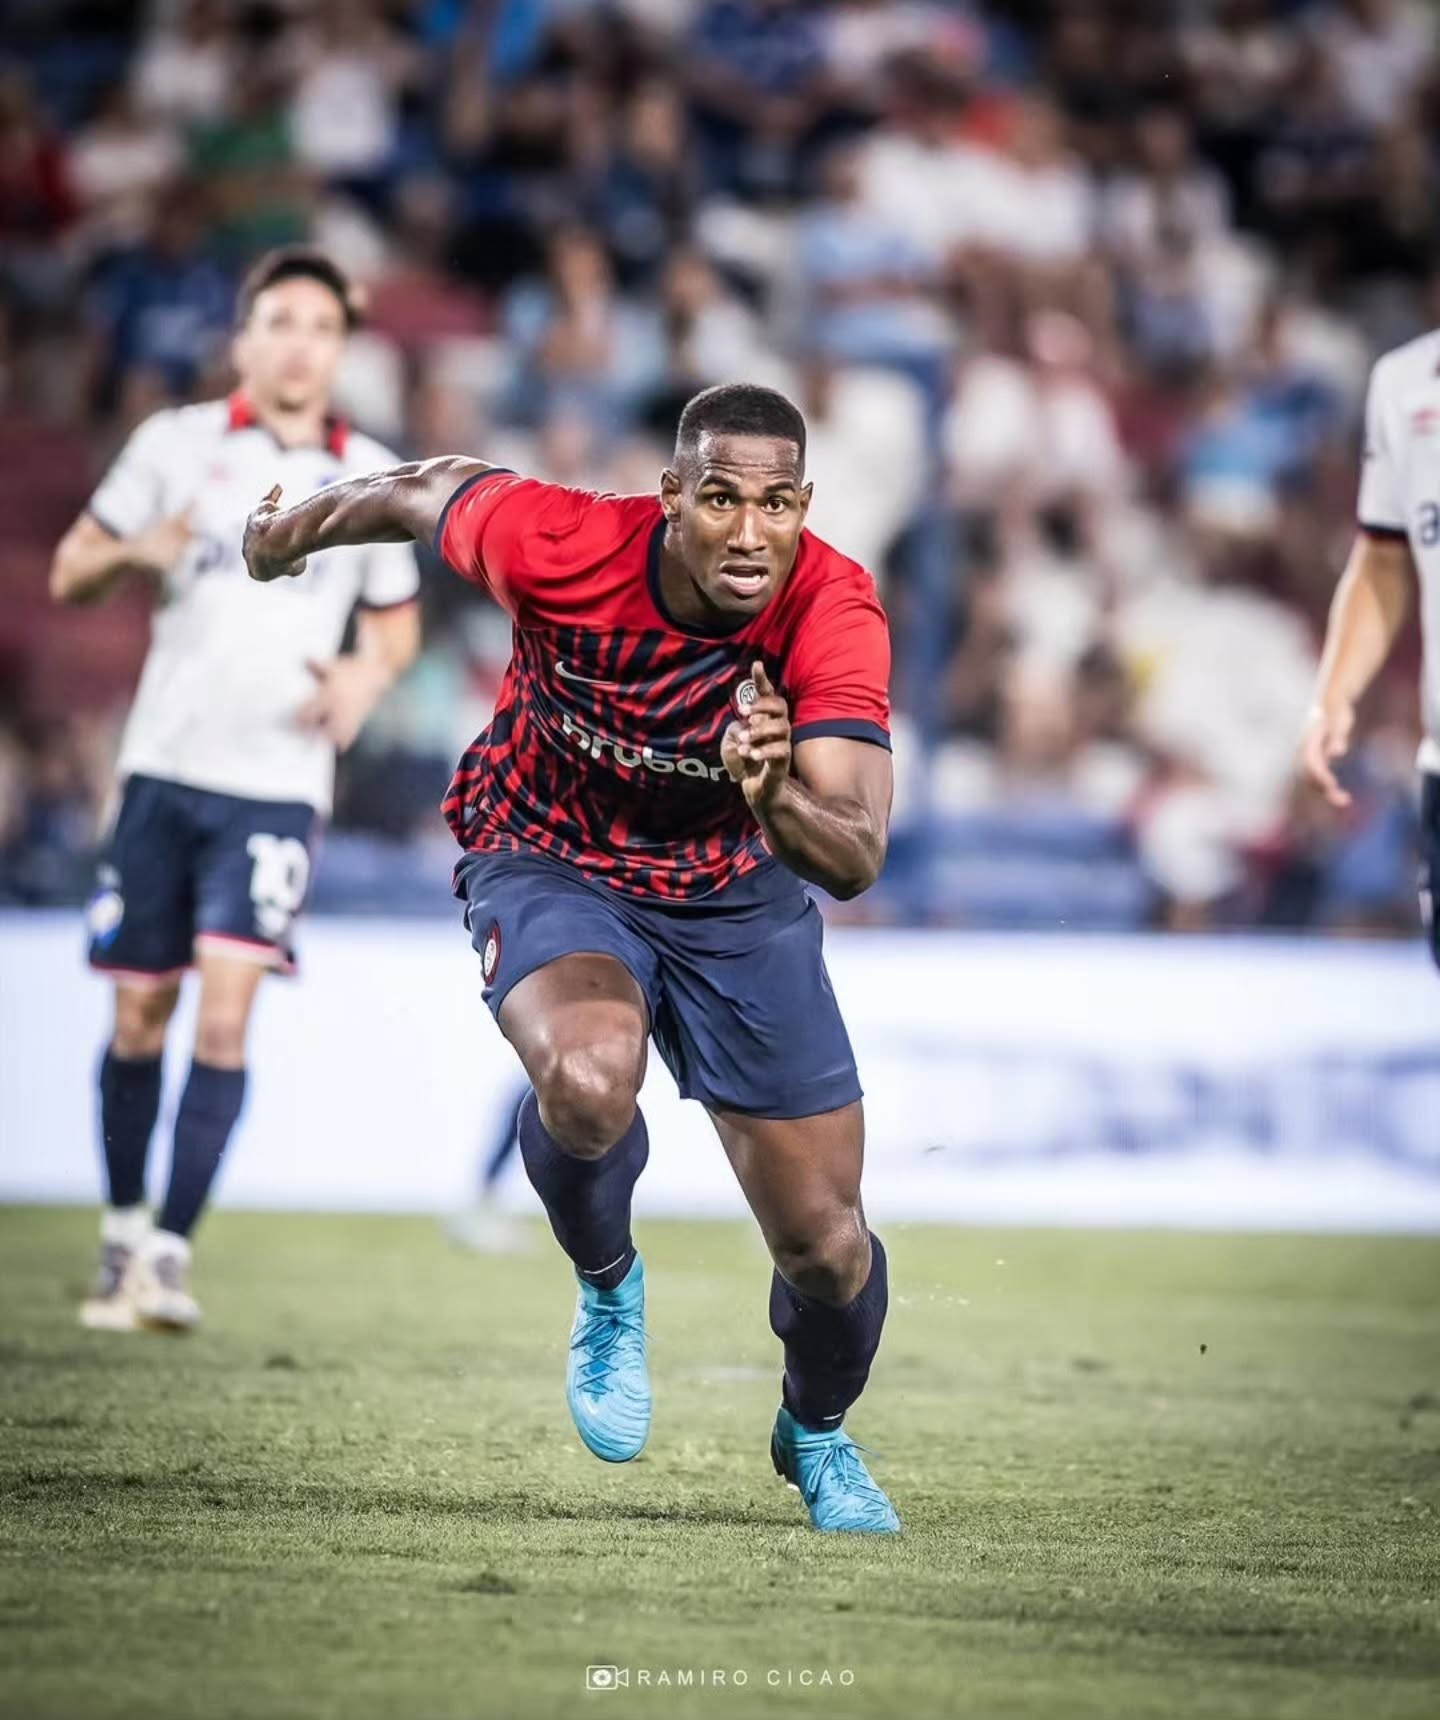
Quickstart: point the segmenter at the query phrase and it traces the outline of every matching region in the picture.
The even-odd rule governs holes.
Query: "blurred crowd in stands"
[[[1373,698],[1353,768],[1355,812],[1336,822],[1295,790],[1292,765],[1327,603],[1350,541],[1363,388],[1374,353],[1440,320],[1440,101],[1434,12],[1399,0],[266,0],[0,0],[0,900],[42,902],[83,894],[107,796],[114,738],[145,636],[140,599],[84,614],[52,611],[43,586],[48,553],[128,427],[158,405],[222,391],[236,272],[263,246],[304,236],[322,242],[364,285],[369,312],[343,376],[346,413],[407,457],[463,450],[567,483],[622,491],[652,488],[685,397],[720,379],[760,379],[791,391],[810,419],[811,528],[874,569],[894,623],[898,802],[892,862],[869,915],[997,925],[1402,927],[1411,915],[1416,648],[1408,645]],[[425,655],[349,759],[320,877],[321,905],[443,906],[447,837],[434,810],[452,759],[484,719],[509,646],[505,619],[476,593],[427,565]]]

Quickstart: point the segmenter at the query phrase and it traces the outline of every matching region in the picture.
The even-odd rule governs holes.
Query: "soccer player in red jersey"
[[[490,724],[460,763],[443,810],[464,851],[454,881],[482,967],[486,999],[534,1084],[518,1128],[525,1166],[580,1281],[566,1392],[581,1439],[602,1459],[635,1457],[650,1430],[651,1398],[645,1359],[643,1266],[630,1238],[631,1193],[649,1152],[638,1099],[651,1037],[685,1095],[705,1104],[773,1256],[770,1321],[784,1348],[783,1393],[770,1447],[777,1470],[800,1489],[817,1529],[895,1531],[899,1520],[840,1423],[866,1383],[887,1307],[886,1258],[860,1204],[863,1122],[856,1066],[822,959],[820,915],[803,882],[851,899],[876,881],[886,850],[892,783],[888,728],[889,631],[869,573],[806,532],[805,421],[785,397],[761,386],[722,385],[688,403],[658,497],[597,495],[550,485],[463,456],[435,459],[336,484],[286,510],[274,490],[249,518],[244,554],[256,580],[303,574],[305,556],[340,545],[426,539],[458,574],[483,586],[513,617],[515,650]]]

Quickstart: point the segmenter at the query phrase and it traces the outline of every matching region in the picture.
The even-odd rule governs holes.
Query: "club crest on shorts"
[[[734,701],[738,714],[742,717],[746,717],[760,695],[753,679],[747,677],[737,688],[734,695]]]
[[[481,954],[483,980],[487,985],[492,982],[499,965],[501,953],[501,932],[497,921],[492,921],[487,931]]]
[[[124,917],[124,899],[117,889],[103,886],[91,897],[87,910],[88,928],[92,939],[97,946],[104,948],[114,941]]]

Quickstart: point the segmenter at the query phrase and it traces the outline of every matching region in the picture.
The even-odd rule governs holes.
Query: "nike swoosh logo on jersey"
[[[569,681],[611,689],[618,688],[619,683],[612,681],[583,676],[568,670],[564,659],[556,659],[556,672],[561,678]]]

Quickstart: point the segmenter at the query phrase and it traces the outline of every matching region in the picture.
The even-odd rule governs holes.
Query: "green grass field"
[[[767,1462],[778,1367],[765,1320],[766,1265],[750,1233],[730,1226],[645,1225],[657,1407],[650,1450],[636,1464],[609,1469],[584,1454],[568,1424],[561,1387],[572,1294],[553,1248],[505,1262],[454,1252],[429,1221],[216,1215],[203,1237],[199,1281],[210,1325],[192,1341],[80,1332],[71,1305],[89,1270],[91,1215],[8,1208],[0,1225],[0,1714],[75,1720],[104,1715],[436,1720],[538,1716],[1000,1716],[1068,1720],[1435,1716],[1440,1703],[1440,1242],[998,1232],[891,1226],[892,1318],[870,1393],[851,1419],[907,1524],[898,1541],[817,1538]],[[629,1690],[585,1693],[587,1663],[630,1668]],[[849,1683],[799,1686],[802,1668]]]

